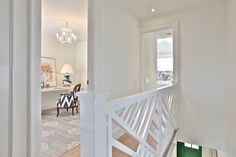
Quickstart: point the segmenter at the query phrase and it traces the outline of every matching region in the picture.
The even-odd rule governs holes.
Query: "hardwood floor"
[[[136,140],[135,140],[127,134],[124,134],[124,135],[120,137],[118,141],[122,143],[128,147],[133,150],[136,150],[138,146],[138,144]],[[59,157],[80,157],[80,146],[78,146],[76,147],[71,150],[67,152],[66,152]],[[130,156],[126,154],[115,148],[113,148],[113,157],[130,157]]]
[[[59,157],[80,157],[80,146],[78,146],[76,147],[71,150],[67,152],[66,152]]]
[[[136,151],[138,147],[139,143],[133,138],[129,135],[127,134],[125,134],[121,136],[118,140],[118,141],[126,146],[132,150]],[[113,155],[111,156],[116,157],[131,157],[127,154],[126,154],[118,149],[113,147],[112,151],[113,153]]]

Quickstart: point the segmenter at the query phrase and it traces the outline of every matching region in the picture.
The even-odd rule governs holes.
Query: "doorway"
[[[68,152],[76,150],[76,155],[79,156],[80,134],[79,125],[80,121],[79,100],[73,92],[75,88],[79,86],[76,91],[87,91],[88,59],[87,45],[88,23],[88,0],[42,0],[41,21],[42,21],[41,38],[41,70],[40,74],[41,86],[41,157],[50,157],[65,156]]]
[[[177,142],[177,157],[202,157],[202,147],[197,145],[189,144],[190,143]]]

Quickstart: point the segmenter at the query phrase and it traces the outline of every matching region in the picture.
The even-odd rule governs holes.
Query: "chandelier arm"
[[[75,41],[76,43],[77,37],[69,27],[68,28],[69,23],[67,21],[65,24],[65,27],[61,29],[62,30],[58,33],[56,33],[57,40],[61,43],[64,44],[73,44]]]

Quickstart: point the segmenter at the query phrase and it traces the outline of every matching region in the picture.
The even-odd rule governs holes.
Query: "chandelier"
[[[77,37],[76,36],[73,32],[68,26],[68,22],[66,22],[65,25],[65,27],[60,29],[62,30],[58,33],[56,33],[57,40],[61,43],[64,44],[72,44],[76,41]]]

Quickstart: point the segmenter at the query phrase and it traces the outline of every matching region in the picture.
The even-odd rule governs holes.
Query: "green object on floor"
[[[197,149],[185,147],[184,143],[180,142],[177,142],[177,157],[202,157],[202,148],[200,145],[199,149]]]

